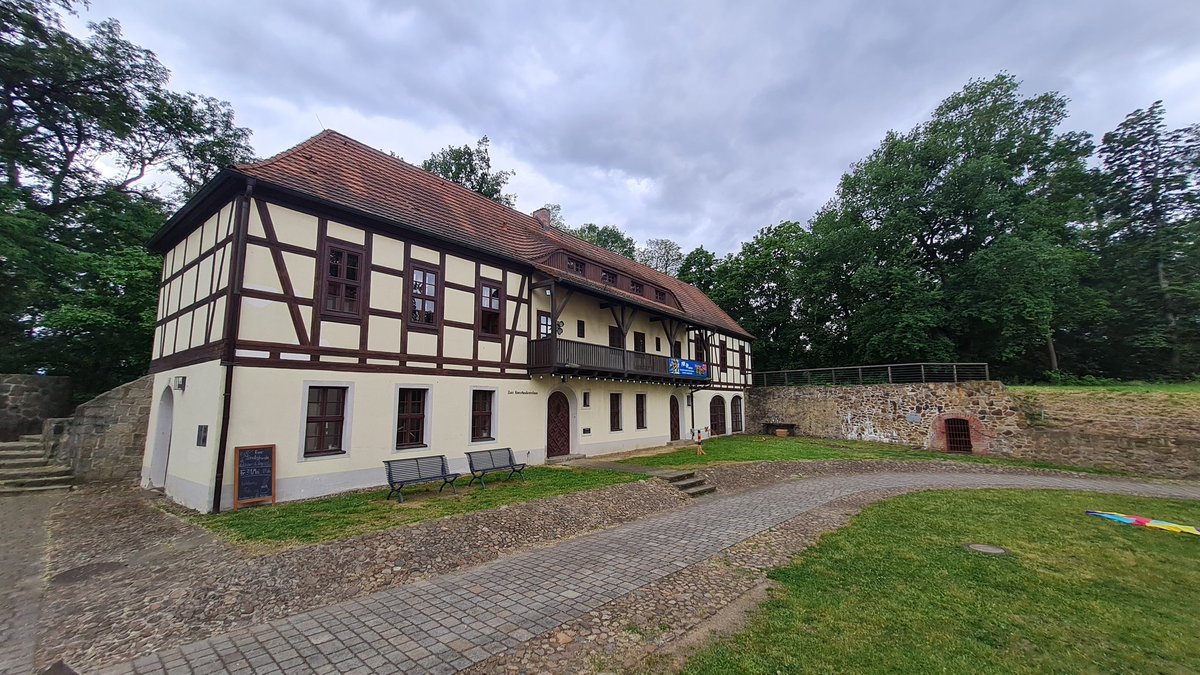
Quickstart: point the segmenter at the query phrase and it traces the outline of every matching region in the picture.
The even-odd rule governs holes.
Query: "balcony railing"
[[[630,351],[618,348],[563,339],[542,338],[531,341],[529,365],[533,372],[589,373],[677,380],[695,380],[699,378],[685,377],[671,373],[669,367],[670,359],[659,355]]]

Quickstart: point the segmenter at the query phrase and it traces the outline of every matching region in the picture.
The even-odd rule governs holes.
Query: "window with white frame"
[[[399,388],[397,397],[396,450],[426,447],[425,437],[428,390],[423,389]]]

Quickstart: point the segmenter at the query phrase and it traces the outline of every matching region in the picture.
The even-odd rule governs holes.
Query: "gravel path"
[[[32,671],[42,583],[43,552],[46,535],[45,522],[53,506],[62,498],[64,493],[46,492],[0,497],[0,520],[4,529],[3,546],[0,546],[0,673],[26,674]]]
[[[559,646],[575,640],[568,627],[592,612],[654,584],[668,583],[675,572],[702,564],[727,550],[771,563],[774,557],[756,548],[756,537],[771,530],[786,531],[788,522],[842,500],[928,489],[1020,488],[1081,490],[1169,498],[1200,499],[1200,485],[988,470],[919,469],[905,472],[885,471],[813,477],[703,500],[688,508],[674,509],[622,526],[436,577],[165,651],[104,671],[115,673],[177,673],[252,670],[256,672],[452,672],[473,666],[487,669],[501,653],[513,657],[548,634]]]

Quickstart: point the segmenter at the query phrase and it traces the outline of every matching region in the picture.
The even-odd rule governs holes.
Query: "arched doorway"
[[[550,395],[547,405],[547,457],[556,457],[570,454],[571,439],[570,404],[565,394],[557,390]]]
[[[156,419],[156,429],[151,460],[149,479],[150,487],[155,488],[165,488],[173,424],[173,392],[168,386],[160,396]]]
[[[718,395],[713,397],[710,403],[710,428],[712,436],[722,435],[726,434],[726,424],[725,403],[722,396]]]
[[[743,417],[742,402],[743,400],[741,396],[733,396],[730,403],[731,409],[731,433],[739,433],[743,431]]]
[[[680,407],[678,397],[672,394],[669,398],[670,441],[677,441],[681,439],[680,418]]]

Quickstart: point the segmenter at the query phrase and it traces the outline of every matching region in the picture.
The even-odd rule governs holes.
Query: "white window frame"
[[[500,442],[500,434],[498,425],[500,402],[499,389],[495,387],[479,386],[471,386],[468,396],[466,408],[467,416],[467,437],[469,446],[495,445]],[[471,436],[473,427],[473,397],[475,391],[492,391],[491,429],[492,435],[491,440],[473,440]]]
[[[427,385],[414,385],[398,383],[393,387],[393,413],[391,431],[391,445],[393,454],[410,453],[416,451],[424,452],[428,451],[431,444],[432,408],[432,389]],[[425,392],[422,446],[405,448],[397,448],[395,441],[399,415],[398,411],[399,393],[402,390],[421,390]]]
[[[354,383],[349,381],[319,380],[305,380],[302,384],[300,403],[300,416],[298,424],[298,439],[296,451],[296,455],[299,462],[312,462],[345,459],[351,455],[354,406]],[[309,390],[313,387],[346,387],[346,393],[343,417],[342,442],[342,453],[318,456],[305,456],[304,451],[308,413]]]

